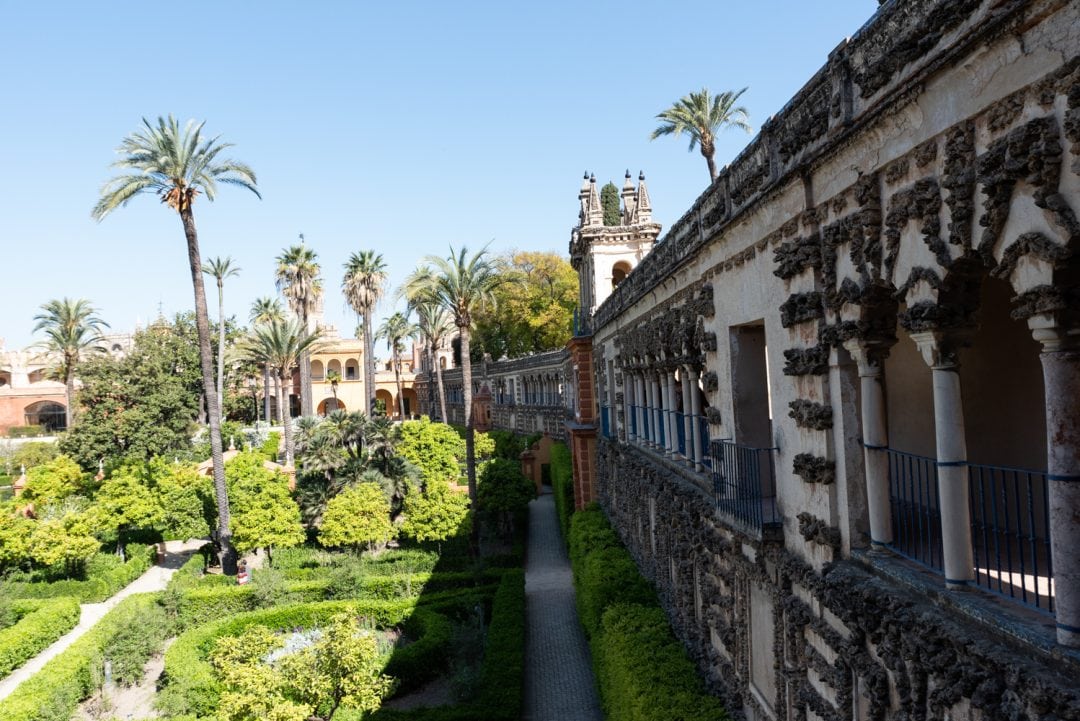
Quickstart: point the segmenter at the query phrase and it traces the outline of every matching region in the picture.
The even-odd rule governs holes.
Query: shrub
[[[384,544],[397,533],[390,519],[390,504],[381,487],[373,483],[362,483],[337,495],[327,504],[319,534],[320,541],[324,546],[335,547],[349,546],[358,551],[361,544],[367,544],[369,549],[377,542]]]
[[[269,460],[273,462],[277,462],[281,443],[281,434],[276,431],[271,431],[264,442],[260,445],[260,452]]]
[[[3,678],[72,629],[78,622],[80,615],[78,600],[68,597],[43,601],[12,601],[12,609],[19,619],[15,624],[0,630],[0,678]]]
[[[138,628],[143,618],[156,607],[156,597],[152,594],[137,594],[125,599],[115,607],[97,624],[62,653],[50,661],[36,674],[21,684],[5,699],[0,702],[0,717],[6,721],[52,721],[70,718],[79,702],[88,696],[95,688],[95,679],[106,646],[115,635],[125,628]]]
[[[400,681],[394,695],[402,695],[418,688],[439,675],[447,667],[452,635],[452,625],[444,615],[418,607],[402,625],[402,630],[415,640],[402,647],[395,649],[386,665],[384,672]]]
[[[110,662],[113,676],[116,682],[125,686],[133,685],[141,680],[146,662],[165,640],[167,625],[165,610],[160,604],[155,603],[147,606],[139,616],[137,622],[123,626],[105,643],[103,650],[104,658]]]
[[[495,459],[485,465],[479,479],[478,490],[478,499],[480,507],[487,511],[513,514],[524,511],[529,503],[535,496],[535,485],[521,473],[519,462],[502,459]]]
[[[526,448],[525,438],[510,431],[494,429],[487,433],[494,442],[494,457],[514,461],[520,461],[520,455]]]
[[[728,717],[719,700],[708,694],[681,644],[672,634],[665,615],[659,607],[616,603],[603,613],[601,632],[594,636],[592,647],[598,683],[607,717],[624,721],[725,721]]]
[[[594,504],[580,512],[575,513],[572,517],[569,538],[569,553],[576,584],[585,555],[606,548],[617,547],[621,545],[618,538],[604,514],[597,505]]]
[[[578,574],[576,599],[579,617],[588,635],[593,636],[600,626],[602,614],[609,605],[618,602],[654,605],[658,602],[652,587],[641,575],[633,559],[624,547],[607,547],[587,554],[583,560]]]
[[[99,554],[88,563],[87,580],[64,580],[47,583],[41,582],[13,582],[7,585],[8,592],[13,596],[19,598],[55,598],[67,596],[76,597],[81,603],[92,603],[104,601],[135,580],[151,567],[156,559],[156,547],[152,545],[141,545],[131,544],[128,548],[128,559],[124,564],[112,565],[100,558],[108,554]],[[102,565],[109,565],[108,570],[98,570]]]
[[[15,469],[25,466],[28,470],[36,466],[45,464],[55,459],[59,454],[59,450],[56,444],[52,442],[35,441],[24,443],[18,447],[11,456],[11,466]]]
[[[551,448],[550,474],[554,499],[564,542],[569,542],[570,519],[575,509],[572,470],[572,461],[569,449],[564,443],[554,443]]]
[[[19,426],[13,427],[8,430],[8,436],[11,438],[16,438],[35,437],[45,435],[45,430],[44,426],[38,425],[29,425],[25,426]]]

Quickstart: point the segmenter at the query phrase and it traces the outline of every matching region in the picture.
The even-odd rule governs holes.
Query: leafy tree
[[[622,222],[621,205],[619,188],[613,183],[609,181],[602,187],[600,196],[601,204],[603,211],[603,224],[606,226],[619,226]]]
[[[95,495],[88,514],[91,527],[99,532],[106,532],[117,537],[116,553],[122,555],[128,534],[132,531],[154,528],[164,522],[164,512],[158,498],[137,474],[137,468],[125,467],[113,473],[102,485]]]
[[[192,315],[177,315],[172,323],[161,320],[136,334],[131,352],[121,358],[104,356],[88,361],[80,372],[82,384],[78,397],[84,411],[79,423],[60,440],[59,449],[79,460],[86,470],[95,470],[100,459],[118,462],[148,460],[155,457],[187,456],[191,450],[191,436],[199,411],[199,400],[202,389],[196,327]]]
[[[472,368],[470,354],[470,341],[475,312],[496,303],[495,290],[503,281],[498,264],[488,257],[486,248],[470,256],[466,247],[457,252],[451,247],[449,257],[428,256],[424,259],[426,266],[411,276],[405,288],[405,297],[432,299],[446,309],[453,317],[458,330],[461,346],[463,397],[466,439],[466,466],[470,499],[473,508],[477,509],[474,422],[472,404]],[[474,523],[470,544],[473,554],[479,553],[479,534]]]
[[[96,315],[96,309],[85,299],[71,299],[66,297],[61,300],[51,300],[41,306],[42,313],[34,316],[35,323],[34,332],[44,331],[46,339],[38,345],[44,351],[58,356],[58,366],[54,369],[56,378],[64,382],[66,390],[66,426],[69,430],[73,426],[76,414],[74,381],[76,369],[83,354],[95,348],[102,338],[101,330],[110,326]]]
[[[164,518],[161,525],[165,539],[180,539],[201,538],[208,535],[213,526],[214,504],[212,479],[200,474],[192,464],[167,463],[159,459],[150,463],[148,469],[153,481],[153,491],[163,510]]]
[[[461,475],[461,465],[465,455],[465,442],[461,435],[450,426],[430,421],[426,416],[421,419],[400,424],[401,440],[397,447],[397,453],[421,469],[426,484],[436,480],[457,482]]]
[[[363,483],[344,491],[328,502],[319,536],[321,544],[328,547],[351,547],[356,551],[361,544],[367,544],[370,551],[377,542],[384,543],[393,537],[396,530],[390,520],[390,504],[380,486],[373,483]]]
[[[31,540],[36,524],[10,507],[0,506],[0,570],[6,570],[25,565],[30,559]]]
[[[226,473],[234,502],[233,523],[233,537],[237,550],[244,553],[260,548],[266,548],[268,561],[272,564],[272,548],[277,547],[292,547],[304,542],[305,536],[301,522],[299,507],[289,494],[287,478],[282,474],[264,468],[261,454],[254,452],[246,452],[238,455],[227,464]]]
[[[749,114],[745,107],[734,105],[747,88],[737,91],[725,91],[712,97],[707,87],[699,93],[692,92],[681,98],[655,117],[663,122],[651,133],[650,139],[654,140],[662,136],[688,134],[690,139],[688,151],[692,152],[698,146],[707,163],[711,181],[715,181],[718,175],[714,160],[715,150],[715,135],[724,128],[735,127],[750,133]]]
[[[91,534],[91,528],[82,514],[69,513],[59,518],[49,518],[37,522],[30,539],[29,552],[30,557],[35,563],[48,568],[55,573],[71,576],[79,575],[87,562],[101,549],[101,543]]]
[[[288,697],[287,677],[263,659],[284,646],[284,639],[263,626],[256,625],[249,628],[237,637],[226,636],[218,640],[210,660],[217,673],[223,687],[218,710],[218,720],[227,721],[307,721],[312,710],[310,705],[298,703]]]
[[[246,165],[232,160],[219,160],[218,156],[231,145],[214,138],[204,139],[202,135],[203,123],[190,122],[183,128],[171,115],[166,119],[159,116],[156,125],[143,118],[143,129],[126,137],[118,150],[121,156],[114,165],[134,172],[113,178],[102,188],[101,197],[91,214],[98,221],[139,194],[154,193],[169,207],[179,214],[184,230],[194,294],[196,326],[204,395],[208,410],[218,516],[218,534],[223,548],[222,567],[226,574],[233,575],[236,571],[235,553],[231,543],[230,518],[220,434],[220,412],[216,395],[209,322],[198,239],[193,210],[194,199],[201,193],[211,202],[215,199],[219,182],[244,188],[259,196],[254,171]]]
[[[406,315],[400,312],[396,312],[385,320],[376,333],[376,338],[385,339],[387,343],[387,347],[391,352],[399,403],[400,416],[402,421],[406,420],[406,415],[400,373],[401,355],[406,349],[405,342],[415,338],[418,332],[417,326],[409,321]]]
[[[27,472],[27,481],[22,497],[39,505],[55,503],[71,496],[84,493],[90,489],[90,482],[83,470],[69,456],[59,456],[50,462],[36,466]]]
[[[518,462],[502,459],[494,459],[485,465],[480,480],[479,494],[484,510],[498,515],[500,527],[506,532],[512,530],[514,516],[523,512],[529,503],[535,496],[535,485],[522,474]]]
[[[291,423],[284,393],[291,376],[292,368],[298,365],[303,366],[308,353],[317,349],[321,337],[318,331],[307,333],[297,319],[272,320],[268,323],[253,327],[244,341],[240,352],[246,357],[256,362],[268,365],[276,373],[278,381],[278,408],[282,415],[286,449],[286,464],[293,464],[295,449]]]
[[[303,234],[300,235],[301,244],[284,249],[277,258],[276,281],[278,289],[285,296],[290,307],[299,320],[300,338],[307,337],[315,329],[311,328],[311,317],[322,295],[322,284],[316,252],[303,244]],[[311,416],[314,412],[312,398],[309,349],[304,349],[298,362],[300,370],[301,392],[301,416]]]
[[[224,308],[224,297],[223,290],[225,278],[237,276],[241,269],[235,265],[231,257],[214,257],[202,266],[203,273],[212,276],[216,281],[219,305],[219,341],[217,359],[217,393],[219,401],[219,412],[224,413],[223,407],[224,401],[224,369],[226,322]]]
[[[345,273],[342,283],[342,291],[348,304],[362,319],[364,346],[364,387],[369,397],[367,413],[373,415],[375,411],[375,373],[374,356],[373,313],[385,291],[387,279],[387,267],[381,254],[370,249],[351,254],[344,267]]]
[[[476,312],[476,344],[472,354],[474,362],[486,352],[494,359],[505,357],[512,358],[563,348],[570,339],[573,313],[578,301],[578,276],[568,261],[554,253],[532,252],[514,252],[500,261],[505,281],[494,290],[495,302]]]
[[[468,498],[462,494],[452,491],[445,481],[438,479],[428,481],[423,492],[417,490],[408,494],[404,502],[405,519],[401,527],[403,534],[420,542],[429,541],[441,542],[457,535],[469,518]]]
[[[10,461],[13,470],[24,467],[28,469],[48,462],[56,458],[60,452],[57,444],[50,442],[28,442],[20,445],[11,456]]]

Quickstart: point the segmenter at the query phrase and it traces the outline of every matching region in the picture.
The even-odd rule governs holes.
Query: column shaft
[[[691,400],[693,440],[693,459],[698,472],[704,469],[703,459],[705,450],[702,446],[701,430],[702,420],[701,393],[699,387],[699,375],[696,369],[690,369],[689,378],[691,390]]]
[[[944,567],[947,588],[962,588],[974,581],[974,565],[972,548],[966,442],[959,373],[956,365],[932,367],[932,375],[938,467],[938,476]]]
[[[882,371],[880,364],[864,364],[860,363],[861,405],[862,426],[870,532],[872,546],[880,548],[893,542],[893,531],[889,473],[887,452],[888,438]]]

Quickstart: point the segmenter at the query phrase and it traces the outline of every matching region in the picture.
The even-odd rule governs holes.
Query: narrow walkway
[[[10,695],[16,687],[39,671],[47,663],[68,648],[79,638],[88,631],[110,610],[126,598],[134,594],[164,590],[170,578],[190,555],[191,550],[185,550],[178,553],[167,552],[164,565],[153,566],[137,579],[105,601],[98,603],[80,604],[81,613],[78,624],[70,631],[40,653],[0,681],[0,701]]]
[[[590,651],[577,615],[570,564],[560,534],[553,497],[545,487],[545,493],[529,503],[529,533],[526,569],[526,612],[525,697],[525,721],[604,721],[594,680]]]

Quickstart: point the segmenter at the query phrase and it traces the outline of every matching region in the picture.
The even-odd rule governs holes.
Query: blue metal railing
[[[774,448],[757,448],[737,444],[729,440],[717,440],[710,443],[710,455],[713,460],[713,486],[717,512],[736,518],[752,528],[759,530],[779,523],[776,505]]]
[[[694,416],[694,421],[696,424],[696,429],[699,434],[700,442],[703,454],[702,461],[705,467],[710,469],[714,467],[712,448],[710,441],[710,432],[708,420],[705,416]]]
[[[891,504],[893,520],[893,541],[891,547],[903,556],[919,562],[938,572],[943,572],[941,522],[936,459],[903,452],[892,449],[884,449],[888,459]]]
[[[667,425],[664,411],[660,408],[658,415],[658,431],[659,429],[658,438],[658,443],[662,448],[666,448],[666,425]]]
[[[1050,521],[1046,474],[1040,471],[972,464],[968,464],[975,580],[978,585],[1044,611],[1053,613],[1055,599],[1050,537]]]
[[[638,429],[637,420],[637,405],[629,405],[629,427],[631,436],[636,438]]]
[[[601,432],[604,438],[612,438],[611,426],[609,416],[609,410],[607,406],[600,405]]]
[[[676,412],[675,415],[676,424],[677,448],[678,453],[684,457],[687,457],[687,442],[684,423],[685,415],[680,412]]]

